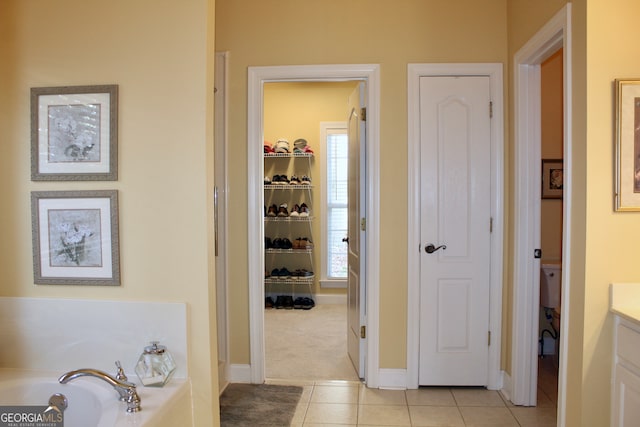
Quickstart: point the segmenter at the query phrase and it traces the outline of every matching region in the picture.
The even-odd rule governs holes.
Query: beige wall
[[[311,214],[314,218],[310,235],[307,224],[286,224],[291,227],[285,227],[275,224],[265,229],[266,237],[285,237],[290,228],[292,233],[299,233],[290,237],[309,237],[314,242],[313,263],[315,278],[313,290],[315,294],[346,294],[346,289],[321,288],[319,282],[321,271],[321,236],[322,228],[321,207],[322,176],[326,174],[321,169],[322,159],[326,154],[325,142],[320,140],[320,122],[346,122],[348,116],[347,105],[348,97],[356,86],[357,82],[280,82],[264,84],[264,139],[272,144],[281,138],[287,139],[292,150],[294,141],[299,138],[305,138],[315,154],[309,163],[306,158],[296,159],[292,162],[282,159],[273,159],[265,162],[265,174],[271,178],[276,173],[286,173],[288,177],[295,173],[300,179],[303,174],[311,176],[313,189],[310,194],[312,198]],[[271,267],[307,268],[304,260],[275,255],[272,259],[268,256],[267,260],[281,263]],[[275,196],[274,200],[278,200],[284,194],[290,210],[294,200],[301,196],[299,192],[287,193],[278,192],[265,192],[265,203],[268,203],[269,194]],[[272,284],[265,292],[291,293],[291,285],[278,286]],[[262,143],[255,149],[262,150]],[[296,267],[296,261],[301,263],[300,267]],[[310,164],[312,170],[306,171]]]
[[[0,215],[0,296],[121,300],[185,301],[189,308],[190,375],[193,381],[196,425],[212,425],[217,417],[217,363],[214,293],[210,278],[207,196],[212,168],[211,142],[212,128],[212,29],[214,16],[213,1],[197,0],[186,2],[67,0],[48,2],[32,0],[3,0],[0,4],[0,127],[0,192],[2,199]],[[30,181],[30,134],[29,91],[31,87],[91,84],[119,84],[119,179],[115,182],[75,182],[37,183]],[[58,190],[117,189],[119,193],[120,240],[122,287],[83,287],[33,285],[30,213],[30,192],[36,190]]]
[[[230,235],[235,236],[230,243],[230,311],[231,364],[249,364],[248,288],[246,239],[247,209],[246,191],[247,181],[247,66],[352,63],[381,63],[381,124],[380,205],[381,209],[380,274],[380,368],[406,368],[407,279],[406,255],[407,215],[407,64],[425,62],[507,62],[506,0],[462,0],[458,1],[410,0],[391,2],[385,0],[351,1],[328,0],[321,3],[292,1],[268,2],[257,0],[218,0],[216,6],[216,50],[230,52],[230,97],[229,138],[234,147],[230,151],[230,210],[236,214],[230,226]]]
[[[608,285],[614,282],[640,282],[637,255],[637,242],[640,238],[639,218],[637,213],[617,213],[613,211],[614,165],[613,137],[615,128],[613,117],[613,81],[617,78],[638,78],[640,66],[637,43],[640,33],[636,18],[640,13],[640,3],[633,0],[617,0],[614,8],[609,0],[588,0],[586,10],[586,67],[587,77],[585,90],[586,96],[586,184],[588,191],[586,198],[586,224],[585,233],[587,237],[585,262],[584,331],[582,377],[583,382],[582,413],[583,425],[603,425],[608,423],[608,411],[602,411],[602,402],[609,403],[612,341],[612,319],[608,311]]]

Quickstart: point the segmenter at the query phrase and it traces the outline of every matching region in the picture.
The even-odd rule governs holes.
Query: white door
[[[365,287],[364,275],[365,269],[361,264],[365,258],[363,253],[365,246],[364,219],[363,210],[366,205],[363,199],[365,193],[360,191],[361,182],[365,182],[362,176],[365,169],[364,160],[365,128],[362,114],[364,102],[363,97],[364,92],[363,87],[364,83],[360,83],[349,97],[348,138],[349,149],[348,164],[348,264],[347,347],[349,356],[360,378],[364,378],[365,337],[362,329],[365,325],[365,311],[363,306]]]
[[[490,162],[490,79],[485,76],[420,77],[421,208],[420,316],[419,385],[486,385],[488,380],[490,276],[490,226],[491,221]]]

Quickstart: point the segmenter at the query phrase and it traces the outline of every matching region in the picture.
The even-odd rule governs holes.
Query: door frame
[[[228,86],[229,52],[215,52],[214,99],[214,162],[215,166],[214,179],[214,216],[215,224],[216,290],[217,329],[218,337],[218,364],[219,388],[221,394],[228,383],[229,372],[228,323],[228,265],[227,261],[228,247],[228,210],[228,185],[227,181],[228,161]]]
[[[569,342],[565,338],[568,330],[571,248],[570,223],[571,213],[572,130],[571,5],[569,2],[517,52],[514,58],[514,131],[515,137],[514,194],[514,247],[512,352],[510,396],[513,403],[527,406],[536,405],[537,387],[538,324],[539,298],[539,260],[534,260],[533,251],[540,240],[540,177],[541,145],[540,102],[541,94],[540,71],[541,63],[563,47],[564,149],[563,158],[564,164],[563,243],[562,294],[558,399],[558,425],[565,425],[567,347]]]
[[[368,102],[367,121],[366,181],[363,188],[366,193],[367,232],[366,249],[366,318],[367,336],[366,345],[365,381],[369,387],[377,388],[379,384],[379,273],[380,250],[377,243],[380,239],[379,221],[380,215],[379,199],[380,189],[380,151],[379,134],[380,112],[380,66],[376,64],[346,64],[342,65],[316,65],[248,67],[247,146],[255,149],[248,149],[248,249],[250,353],[250,375],[252,383],[263,383],[265,378],[264,309],[264,260],[262,243],[264,239],[263,218],[264,195],[262,190],[264,170],[262,147],[264,138],[263,115],[263,84],[269,82],[314,81],[319,82],[362,80],[367,82],[367,98]]]
[[[418,388],[419,361],[420,279],[420,207],[420,96],[419,85],[421,77],[436,76],[486,76],[490,78],[491,94],[493,105],[493,120],[491,136],[491,216],[493,220],[493,230],[491,234],[490,299],[489,326],[491,333],[491,344],[489,348],[488,376],[486,386],[490,389],[500,389],[502,385],[500,366],[502,322],[503,252],[504,208],[504,139],[503,88],[503,65],[498,63],[462,63],[458,64],[408,64],[408,236],[407,242],[408,284],[407,359],[406,387],[412,389]]]

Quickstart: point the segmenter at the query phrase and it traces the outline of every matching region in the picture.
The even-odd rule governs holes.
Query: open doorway
[[[248,81],[248,141],[256,150],[248,150],[248,209],[256,215],[249,215],[248,228],[248,250],[250,293],[250,339],[251,357],[249,382],[262,383],[265,379],[265,257],[263,245],[255,243],[265,241],[264,220],[265,199],[264,190],[264,157],[262,147],[265,139],[264,116],[264,85],[276,82],[327,82],[360,80],[367,82],[366,97],[369,102],[368,118],[366,125],[368,140],[366,155],[367,178],[364,187],[367,194],[372,195],[366,202],[367,224],[366,272],[367,280],[366,296],[362,295],[363,305],[367,309],[360,312],[360,323],[368,329],[366,338],[362,338],[361,345],[366,351],[366,363],[363,376],[370,387],[378,387],[378,322],[379,276],[376,268],[379,264],[379,250],[373,242],[379,241],[379,173],[379,65],[326,65],[313,66],[250,67]]]
[[[267,82],[263,88],[264,168],[265,236],[265,311],[264,315],[265,359],[265,375],[267,380],[347,380],[356,381],[360,378],[347,353],[347,241],[348,182],[348,98],[360,82],[355,80],[329,82],[305,81]]]
[[[541,179],[542,183],[540,213],[540,248],[542,252],[540,275],[539,333],[538,387],[537,406],[556,406],[558,394],[559,340],[561,309],[560,289],[562,274],[563,199],[563,154],[564,150],[563,83],[563,50],[560,49],[541,63],[541,104]]]
[[[559,355],[557,413],[558,425],[564,425],[566,394],[566,339],[569,293],[571,255],[570,236],[570,225],[566,222],[571,216],[571,158],[572,148],[571,125],[571,40],[570,22],[571,4],[567,4],[515,54],[514,84],[515,88],[515,179],[514,250],[512,356],[511,381],[506,381],[505,390],[513,403],[518,405],[533,406],[537,404],[538,378],[540,290],[541,246],[541,220],[542,182],[541,109],[541,65],[555,54],[561,50],[563,70],[562,75],[562,137],[563,141],[561,166],[563,170],[562,195],[561,291],[559,331]]]

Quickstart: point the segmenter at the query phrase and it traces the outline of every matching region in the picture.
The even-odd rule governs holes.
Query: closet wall
[[[324,144],[320,140],[320,123],[324,121],[346,121],[348,116],[347,105],[348,96],[356,86],[356,82],[281,82],[264,84],[264,139],[273,144],[280,138],[288,139],[293,149],[293,142],[299,138],[305,138],[315,154],[311,164],[311,175],[313,190],[312,215],[315,219],[312,223],[312,239],[314,243],[313,260],[315,279],[312,289],[315,295],[346,294],[346,289],[321,288],[318,283],[321,276],[321,244],[322,220],[320,216],[322,182],[321,157],[325,155]]]

